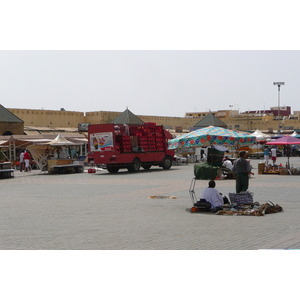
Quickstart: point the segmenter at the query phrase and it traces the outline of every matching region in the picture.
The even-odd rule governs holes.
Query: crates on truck
[[[154,165],[162,167],[164,169],[170,169],[174,158],[174,151],[168,149],[167,142],[168,138],[168,133],[163,128],[163,126],[159,126],[154,123],[144,123],[143,125],[109,124],[97,124],[89,125],[88,130],[88,161],[93,164],[106,165],[107,170],[112,173],[116,173],[122,168],[126,168],[131,172],[136,172],[142,167],[148,169]]]

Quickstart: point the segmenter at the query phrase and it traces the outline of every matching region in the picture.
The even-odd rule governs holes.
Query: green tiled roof
[[[19,118],[4,107],[0,104],[0,122],[12,122],[10,123],[25,122]]]
[[[117,124],[127,124],[136,125],[140,125],[144,124],[144,122],[130,111],[131,110],[127,109],[115,119],[110,123]]]

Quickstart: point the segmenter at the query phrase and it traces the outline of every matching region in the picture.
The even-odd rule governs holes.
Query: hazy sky
[[[278,96],[277,87],[272,85],[274,81],[284,81],[285,85],[281,88],[280,99],[280,104],[292,106],[292,110],[300,110],[300,93],[298,80],[300,76],[300,51],[207,51],[203,50],[182,51],[176,50],[162,51],[24,51],[0,51],[0,86],[1,104],[8,108],[48,109],[57,110],[61,108],[74,111],[98,111],[102,110],[117,111],[123,111],[128,107],[133,113],[142,115],[183,116],[187,112],[229,109],[230,104],[241,111],[268,108],[277,105]]]
[[[298,85],[300,56],[297,40],[299,24],[298,10],[293,1],[287,0],[283,6],[278,0],[269,1],[253,0],[250,5],[237,0],[197,1],[191,0],[181,1],[157,0],[148,1],[129,0],[101,1],[87,0],[84,5],[78,1],[54,0],[50,5],[31,0],[25,1],[3,2],[0,24],[2,29],[0,43],[0,103],[8,108],[48,109],[55,110],[64,109],[84,112],[105,110],[122,112],[128,107],[133,113],[141,115],[184,116],[186,112],[229,109],[230,104],[239,111],[268,109],[278,103],[277,87],[272,85],[274,81],[284,81],[286,85],[281,88],[281,105],[289,105],[294,110],[300,110]]]

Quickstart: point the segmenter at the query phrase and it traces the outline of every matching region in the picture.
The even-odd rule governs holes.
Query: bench
[[[0,169],[0,179],[5,179],[14,177],[14,169]]]
[[[73,170],[77,173],[79,173],[83,172],[83,166],[79,164],[67,164],[65,165],[56,165],[52,166],[53,171],[51,172],[54,173],[70,173],[70,169],[72,172]]]

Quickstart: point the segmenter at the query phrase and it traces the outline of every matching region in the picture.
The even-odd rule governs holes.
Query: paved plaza
[[[300,176],[258,174],[258,163],[263,160],[251,159],[255,175],[250,180],[250,189],[254,194],[254,200],[263,204],[269,200],[282,206],[284,211],[279,213],[266,215],[262,217],[246,216],[224,216],[207,213],[189,213],[192,205],[189,193],[189,189],[193,175],[194,164],[174,166],[169,170],[154,167],[147,171],[142,169],[137,173],[129,173],[125,169],[116,174],[110,174],[105,170],[98,170],[94,175],[88,172],[62,175],[40,174],[37,169],[27,173],[15,171],[15,178],[0,180],[1,195],[0,204],[0,249],[93,249],[170,250],[175,249],[220,250],[291,249],[300,249],[300,191],[299,186]],[[235,192],[235,180],[218,180],[216,188],[227,197],[229,192]],[[198,180],[195,189],[198,198],[208,183],[208,180]],[[294,167],[300,167],[300,157],[293,157],[289,160]],[[148,198],[151,196],[174,196],[177,198]],[[279,163],[285,163],[287,158],[278,158]]]

